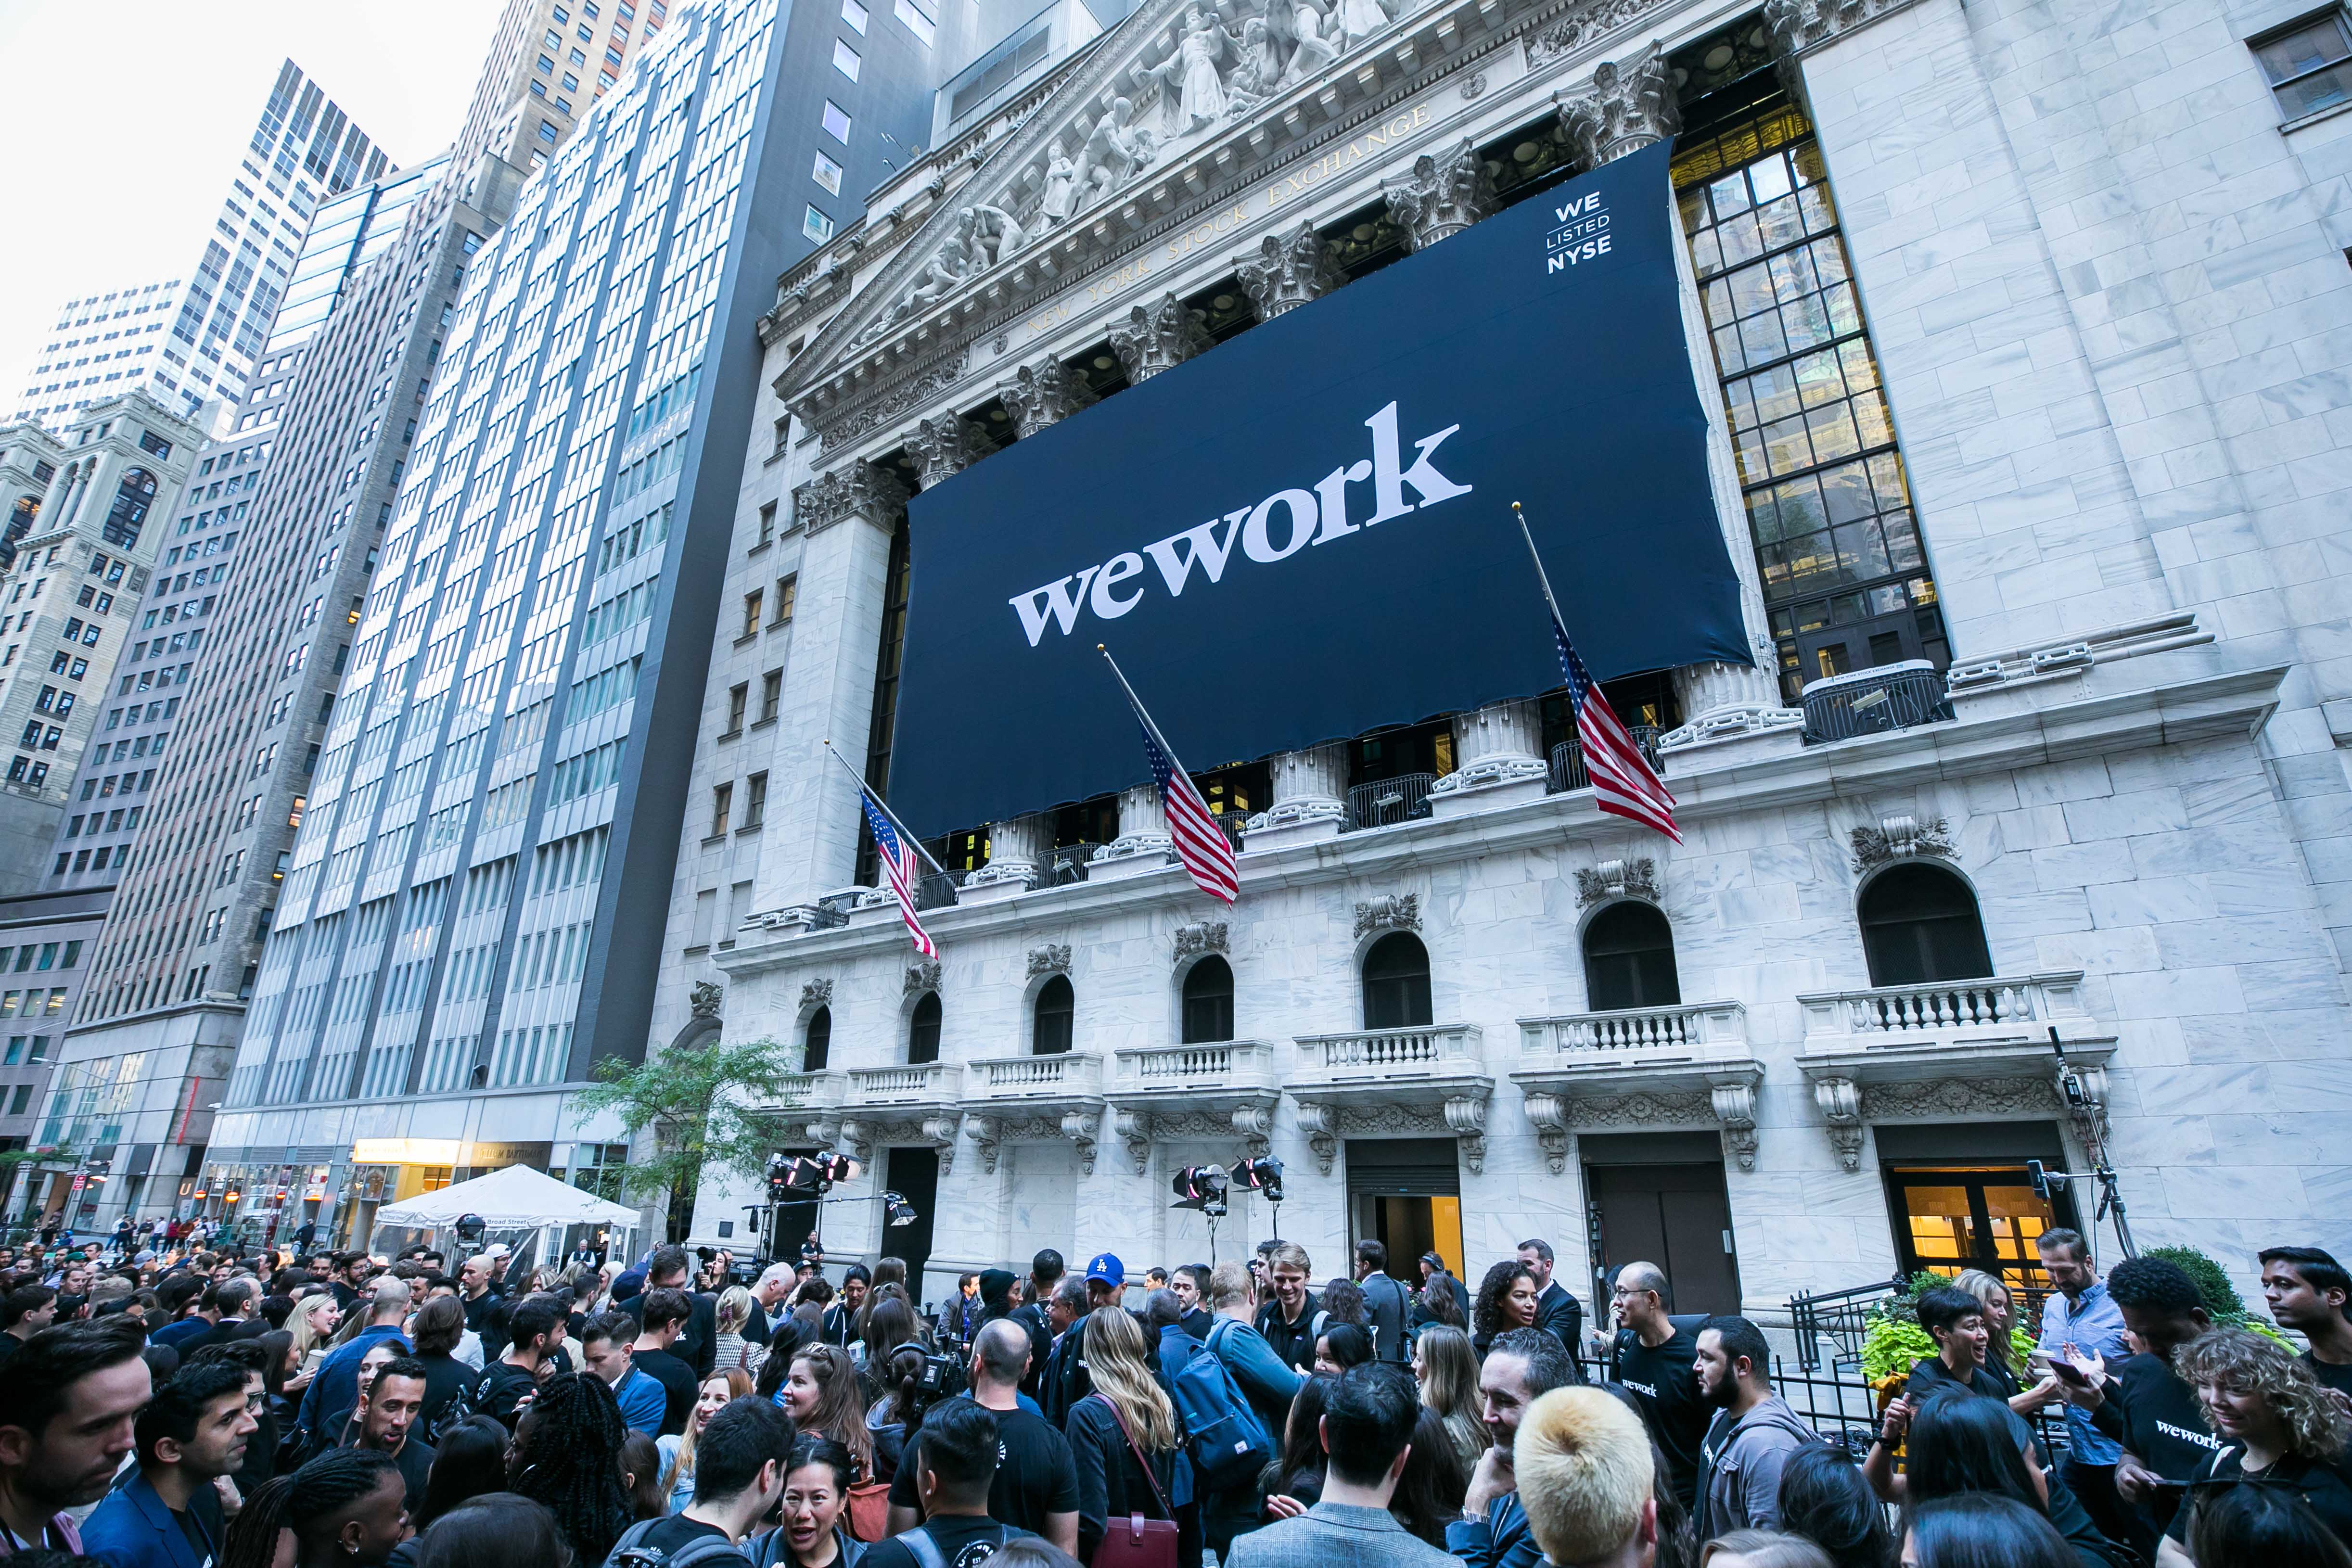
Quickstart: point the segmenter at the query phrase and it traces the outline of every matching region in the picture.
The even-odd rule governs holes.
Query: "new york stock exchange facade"
[[[1169,1188],[1182,1167],[1279,1155],[1286,1201],[1235,1193],[1216,1255],[1282,1234],[1334,1275],[1360,1237],[1477,1271],[1531,1235],[1550,1239],[1573,1288],[1636,1256],[1665,1263],[1684,1310],[1754,1310],[1923,1267],[2030,1268],[2039,1228],[2093,1221],[2089,1184],[2037,1197],[2025,1163],[2079,1172],[2106,1151],[2143,1243],[2192,1239],[2244,1276],[2262,1244],[2347,1245],[2345,952],[2352,910],[2347,615],[2346,135],[2321,67],[2343,47],[2294,6],[1775,0],[1765,11],[1654,0],[1150,0],[1123,24],[959,128],[781,286],[761,330],[775,419],[749,455],[730,570],[746,614],[720,629],[696,781],[718,814],[686,835],[659,1034],[775,1040],[805,1070],[776,1119],[779,1148],[845,1150],[867,1166],[822,1212],[829,1257],[914,1256],[937,1301],[961,1270],[1108,1249],[1137,1267],[1207,1260],[1213,1238]],[[1596,810],[1512,501],[1521,499],[1581,651],[1675,793],[1680,843]],[[1135,726],[1094,645],[1110,646],[1239,847],[1237,901],[1204,897],[1176,862]],[[830,744],[877,780],[945,869],[921,888],[936,961],[914,952]],[[703,1183],[694,1234],[743,1238],[749,1183]]]

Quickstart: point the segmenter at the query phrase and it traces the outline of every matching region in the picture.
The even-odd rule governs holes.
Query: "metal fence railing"
[[[1811,682],[1800,696],[1805,717],[1802,739],[1807,745],[1841,740],[1862,735],[1896,730],[1933,721],[1951,721],[1954,717],[1944,674],[1925,660],[1913,660]]]
[[[1788,1302],[1800,1369],[1811,1375],[1822,1368],[1823,1342],[1829,1343],[1831,1367],[1859,1368],[1864,1337],[1875,1307],[1903,1291],[1906,1282],[1898,1278],[1840,1290],[1791,1296]]]
[[[1344,830],[1351,831],[1392,825],[1430,816],[1429,795],[1438,778],[1434,773],[1409,773],[1375,782],[1356,785],[1349,789]]]
[[[1056,847],[1050,852],[1041,873],[1041,886],[1059,886],[1087,880],[1088,859],[1095,851],[1102,847],[1099,842],[1081,841]]]

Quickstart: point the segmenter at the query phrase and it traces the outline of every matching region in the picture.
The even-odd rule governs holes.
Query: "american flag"
[[[939,950],[919,919],[915,894],[921,874],[918,849],[903,839],[868,787],[861,792],[861,803],[885,873],[917,949],[928,958],[937,958]]]
[[[1145,747],[1177,854],[1197,887],[1231,905],[1239,891],[1234,850],[1195,786],[1160,741],[1139,703],[1135,705]]]
[[[1580,660],[1556,612],[1549,611],[1576,722],[1577,733],[1586,770],[1594,787],[1599,810],[1633,820],[1682,842],[1673,817],[1674,800]]]

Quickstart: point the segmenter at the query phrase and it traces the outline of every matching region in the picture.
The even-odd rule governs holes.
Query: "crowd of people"
[[[383,1270],[368,1255],[51,1245],[0,1253],[0,1553],[16,1568],[932,1568],[1086,1563],[1095,1568],[1302,1568],[1341,1563],[1496,1568],[2351,1568],[2352,1277],[2325,1250],[2280,1246],[2258,1258],[2270,1316],[2304,1343],[2210,1321],[2193,1279],[2162,1259],[2129,1258],[2101,1277],[2080,1234],[2052,1229],[2037,1241],[2050,1295],[2032,1357],[2012,1354],[2018,1304],[2002,1281],[1973,1270],[1917,1297],[1917,1322],[1932,1343],[1859,1457],[1782,1398],[1765,1329],[1743,1316],[1676,1314],[1667,1273],[1649,1261],[1615,1268],[1592,1333],[1539,1239],[1465,1285],[1433,1253],[1401,1279],[1378,1241],[1358,1243],[1346,1275],[1318,1283],[1306,1249],[1274,1239],[1248,1259],[1129,1274],[1116,1255],[968,1274],[943,1309],[923,1311],[898,1259],[827,1274],[814,1261],[738,1277],[728,1256],[662,1246],[632,1269],[593,1260],[522,1271],[496,1247],[457,1261],[420,1249]]]

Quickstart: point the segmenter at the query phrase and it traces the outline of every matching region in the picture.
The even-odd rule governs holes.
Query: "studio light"
[[[1213,1204],[1215,1213],[1223,1214],[1229,1180],[1227,1171],[1214,1166],[1186,1166],[1173,1174],[1171,1187],[1178,1200],[1172,1207],[1210,1211]]]
[[[461,1244],[471,1247],[480,1243],[486,1229],[486,1222],[480,1215],[469,1212],[459,1217],[455,1223],[455,1230]]]
[[[901,1195],[894,1191],[887,1191],[882,1195],[887,1226],[895,1228],[911,1225],[918,1220],[919,1215]]]
[[[1267,1155],[1237,1161],[1231,1168],[1230,1177],[1234,1186],[1260,1192],[1270,1203],[1281,1203],[1284,1197],[1282,1182],[1283,1164],[1278,1158]]]

